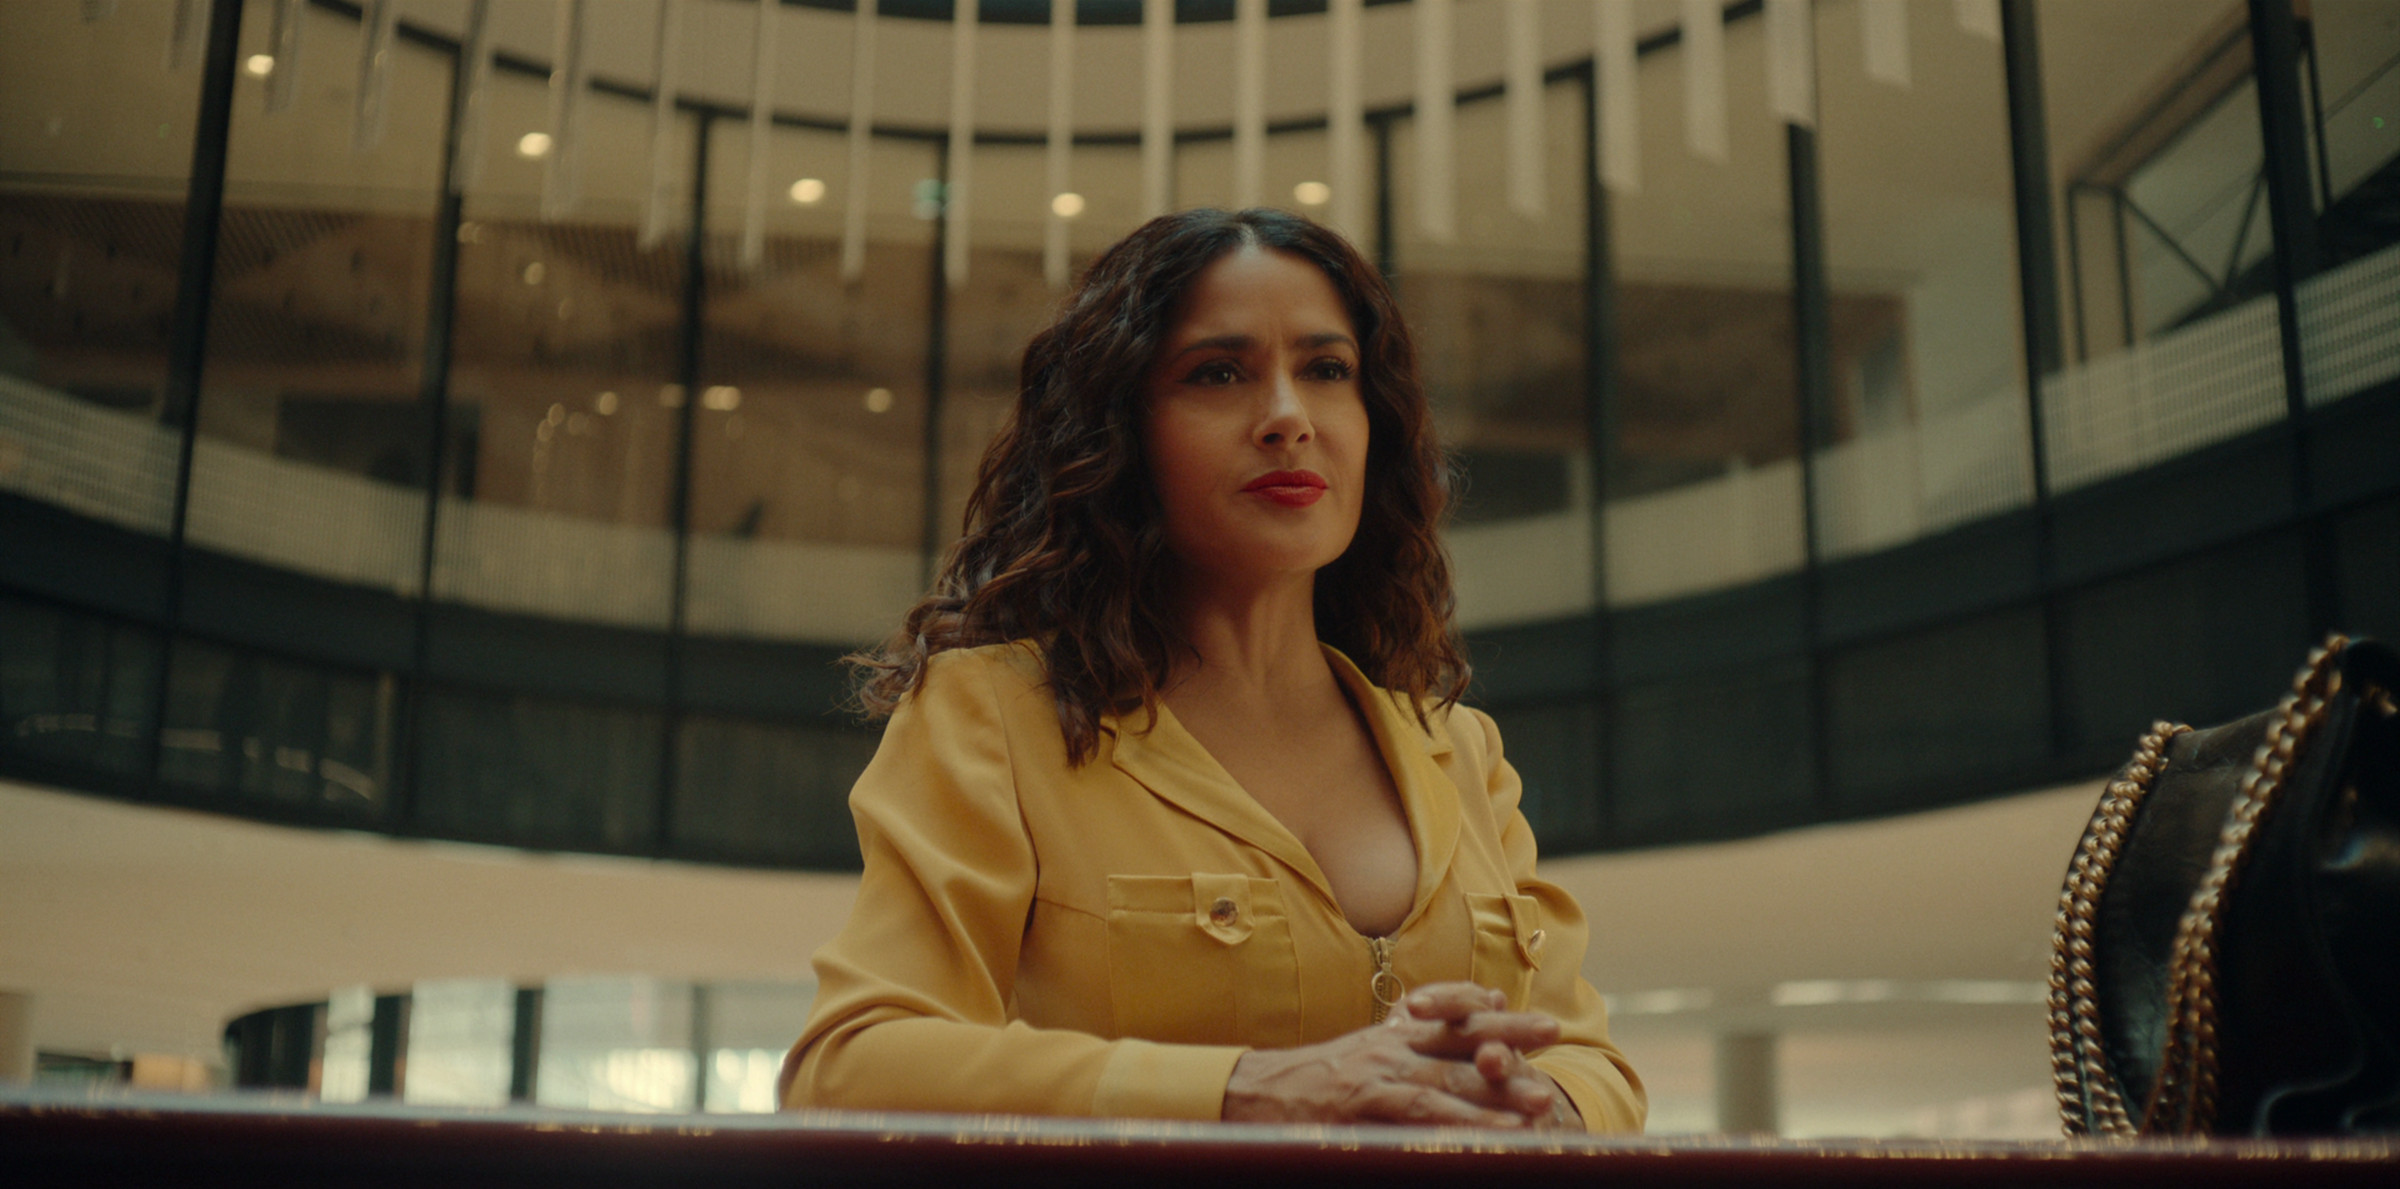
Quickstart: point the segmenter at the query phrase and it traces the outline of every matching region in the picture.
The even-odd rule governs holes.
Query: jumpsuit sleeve
[[[1546,935],[1541,966],[1535,970],[1527,1006],[1555,1017],[1563,1027],[1560,1042],[1529,1056],[1530,1062],[1561,1085],[1593,1133],[1639,1133],[1645,1123],[1647,1104],[1642,1082],[1608,1036],[1605,1003],[1581,973],[1590,934],[1583,910],[1567,892],[1536,877],[1536,841],[1520,805],[1523,788],[1520,776],[1504,758],[1496,724],[1479,710],[1460,708],[1476,729],[1454,719],[1453,735],[1480,736],[1494,819],[1502,825],[1502,845],[1517,894],[1535,899]]]
[[[936,655],[920,687],[896,708],[876,755],[849,797],[864,862],[859,897],[844,930],[813,957],[819,988],[804,1032],[784,1063],[780,1098],[785,1107],[1195,1119],[1220,1118],[1224,1087],[1242,1048],[1164,1044],[1035,1027],[1010,1019],[1009,1003],[1036,885],[1036,855],[1020,812],[998,677],[1007,663],[975,650]]]

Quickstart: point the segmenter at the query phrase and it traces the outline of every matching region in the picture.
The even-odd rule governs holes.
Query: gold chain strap
[[[2342,683],[2336,660],[2349,641],[2336,633],[2312,653],[2273,717],[2219,838],[2207,872],[2179,926],[2169,972],[2168,1027],[2159,1078],[2144,1120],[2150,1130],[2182,1134],[2207,1133],[2215,1123],[2218,1083],[2217,1029],[2221,1001],[2217,988],[2218,944],[2226,896],[2238,879],[2259,826],[2276,801],[2298,753],[2323,720]]]
[[[2175,737],[2191,730],[2188,725],[2159,721],[2141,738],[2132,761],[2106,789],[2078,844],[2056,916],[2049,999],[2053,1074],[2062,1117],[2068,1134],[2086,1134],[2088,1117],[2100,1134],[2129,1136],[2136,1133],[2104,1054],[2092,960],[2092,939],[2098,905],[2137,809],[2165,765],[2165,750]]]

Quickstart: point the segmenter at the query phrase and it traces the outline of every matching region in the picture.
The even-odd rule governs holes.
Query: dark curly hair
[[[1369,416],[1368,486],[1357,531],[1345,553],[1318,573],[1313,595],[1318,635],[1350,656],[1374,683],[1409,696],[1418,707],[1456,702],[1471,676],[1453,621],[1454,591],[1438,531],[1450,504],[1449,472],[1432,430],[1412,343],[1387,282],[1343,237],[1302,217],[1269,209],[1195,209],[1153,219],[1098,257],[1050,327],[1034,335],[1025,352],[1014,416],[986,449],[966,512],[964,536],[948,554],[933,587],[880,649],[847,658],[859,673],[858,704],[871,718],[886,715],[921,682],[930,656],[949,649],[1028,639],[1041,649],[1069,755],[1076,764],[1093,757],[1106,718],[1152,707],[1177,652],[1191,653],[1161,588],[1170,571],[1160,506],[1142,448],[1147,373],[1172,331],[1177,305],[1205,267],[1231,252],[1253,246],[1289,253],[1320,267],[1342,298],[1361,344],[1360,390]]]

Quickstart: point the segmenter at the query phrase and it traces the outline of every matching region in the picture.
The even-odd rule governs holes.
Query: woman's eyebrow
[[[1241,334],[1228,334],[1196,340],[1175,352],[1170,361],[1198,351],[1219,350],[1244,351],[1254,346],[1256,341],[1252,336]],[[1301,348],[1311,349],[1338,344],[1347,345],[1356,350],[1358,345],[1350,335],[1329,331],[1300,337],[1295,344]]]
[[[1237,351],[1249,349],[1256,342],[1251,336],[1240,334],[1228,334],[1197,340],[1178,350],[1170,359],[1179,359],[1184,356],[1199,351],[1223,349]]]

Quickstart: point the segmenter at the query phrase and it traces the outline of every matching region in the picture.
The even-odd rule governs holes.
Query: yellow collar
[[[1148,710],[1138,710],[1106,721],[1111,763],[1156,795],[1278,859],[1316,887],[1329,903],[1337,903],[1323,870],[1295,835],[1244,790],[1161,702],[1149,731]],[[1417,855],[1418,877],[1415,901],[1402,931],[1420,915],[1447,871],[1459,837],[1462,791],[1437,762],[1454,749],[1450,735],[1438,715],[1422,726],[1404,698],[1371,684],[1344,653],[1320,644],[1335,675],[1357,704],[1399,793]]]

